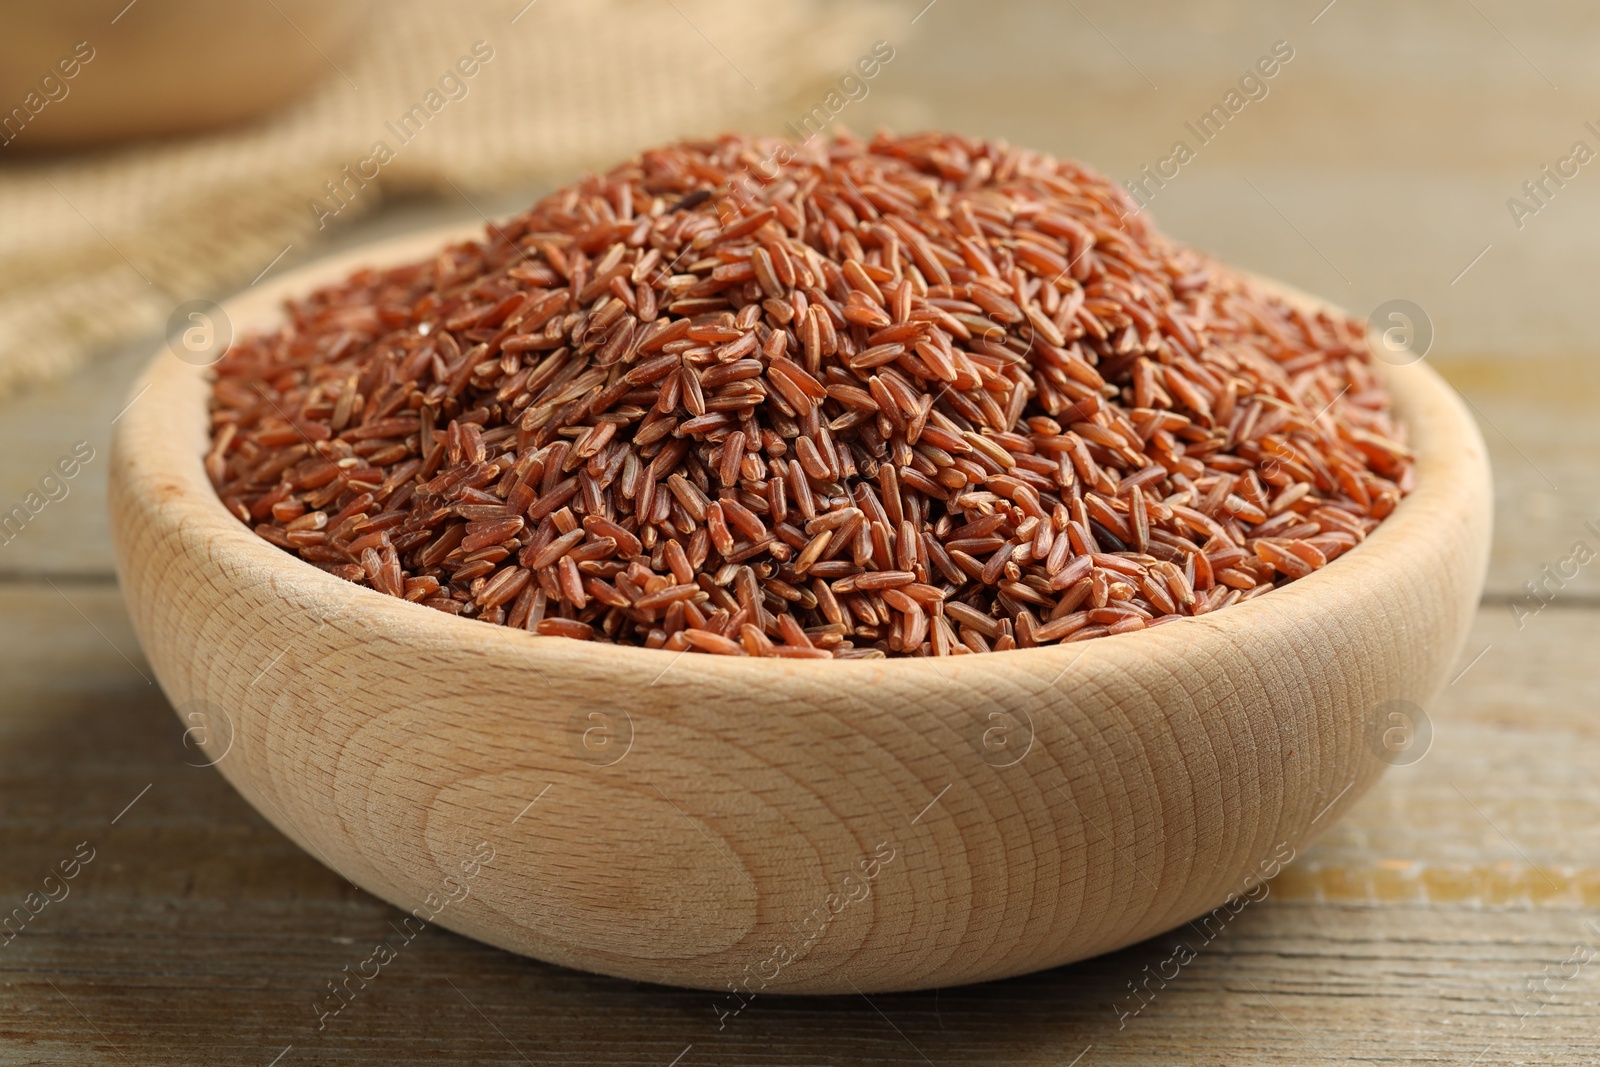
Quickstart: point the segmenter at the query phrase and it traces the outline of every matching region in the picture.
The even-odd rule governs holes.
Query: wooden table
[[[1003,983],[906,995],[807,1000],[757,999],[720,1029],[712,994],[655,988],[561,970],[429,929],[321,1031],[312,1003],[400,917],[286,841],[199,760],[144,664],[117,594],[102,508],[110,426],[153,340],[130,345],[75,381],[0,403],[0,505],[7,509],[80,440],[96,451],[78,476],[0,555],[0,913],[17,907],[28,921],[12,940],[0,932],[0,1063],[523,1063],[729,1064],[900,1063],[1589,1063],[1600,1053],[1600,733],[1595,566],[1585,566],[1534,616],[1522,587],[1583,543],[1600,553],[1600,372],[1591,360],[1594,242],[1572,239],[1594,215],[1594,195],[1575,187],[1516,231],[1501,201],[1583,133],[1583,95],[1597,79],[1575,44],[1600,18],[1562,2],[1539,24],[1503,5],[1407,7],[1407,19],[1356,0],[1330,7],[1208,3],[1138,17],[1102,2],[988,13],[953,0],[930,8],[895,41],[898,55],[851,124],[940,122],[1082,156],[1131,176],[1280,37],[1298,49],[1272,90],[1152,205],[1171,231],[1363,311],[1396,294],[1429,307],[1441,338],[1432,360],[1477,409],[1496,466],[1498,535],[1484,605],[1451,683],[1429,707],[1434,743],[1423,760],[1397,768],[1176,974],[1139,1001],[1129,985],[1161,971],[1185,929],[1086,963]],[[469,212],[459,206],[406,205],[340,237],[338,244]],[[29,893],[67,894],[29,916]],[[799,89],[771,126],[810,104]],[[45,881],[65,861],[76,878]],[[1451,137],[1478,129],[1473,151]]]

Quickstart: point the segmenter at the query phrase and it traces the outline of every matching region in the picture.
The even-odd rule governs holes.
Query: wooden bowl
[[[1334,821],[1382,772],[1393,711],[1426,705],[1458,651],[1480,595],[1489,540],[1490,486],[1483,442],[1457,396],[1425,365],[1384,368],[1417,452],[1417,488],[1367,541],[1325,569],[1256,600],[1161,628],[1077,644],[952,658],[837,662],[738,659],[577,642],[459,619],[343,582],[262,541],[223,509],[201,468],[207,445],[207,373],[163,351],[135,390],[146,390],[117,425],[111,505],[122,589],[151,665],[206,756],[267,819],[342,876],[418,917],[506,949],[589,971],[719,991],[730,1011],[750,994],[905,990],[1013,976],[1116,949],[1201,915],[1254,886]],[[226,305],[236,331],[274,324],[281,299],[364,266],[427,256],[446,236],[435,233],[387,243],[289,275]]]
[[[342,77],[333,64],[345,66],[375,11],[371,0],[276,0],[269,4],[219,4],[209,0],[114,0],[109,4],[0,0],[0,25],[5,27],[5,60],[0,69],[0,116],[26,119],[0,128],[0,140],[10,153],[81,148],[148,137],[186,134],[245,122],[303,96],[328,79]]]

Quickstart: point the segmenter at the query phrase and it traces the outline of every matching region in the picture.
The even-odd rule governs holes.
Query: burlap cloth
[[[760,4],[721,0],[541,0],[511,24],[526,0],[414,0],[383,7],[360,51],[306,99],[247,128],[72,157],[9,161],[0,167],[0,396],[26,383],[64,374],[100,348],[163,326],[176,305],[190,299],[216,297],[250,283],[287,245],[301,256],[327,235],[309,201],[337,207],[323,186],[367,158],[378,139],[396,151],[372,182],[348,198],[332,226],[378,207],[385,195],[424,192],[471,198],[610,164],[652,143],[746,125],[777,131],[785,101],[838,78],[883,33],[885,8],[830,0]],[[451,101],[404,146],[388,128],[481,39],[495,54],[470,81],[466,98]]]

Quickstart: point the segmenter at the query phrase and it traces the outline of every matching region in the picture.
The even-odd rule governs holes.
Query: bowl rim
[[[603,676],[674,670],[766,685],[778,677],[879,677],[889,671],[949,682],[952,670],[1003,670],[1009,665],[1061,663],[1061,675],[1075,665],[1134,668],[1137,663],[1168,654],[1173,645],[1204,644],[1214,649],[1259,641],[1262,627],[1322,612],[1360,606],[1354,588],[1363,571],[1374,582],[1394,578],[1431,520],[1457,521],[1489,483],[1486,451],[1474,420],[1452,388],[1423,360],[1399,367],[1377,359],[1371,364],[1387,384],[1415,459],[1415,487],[1369,536],[1324,568],[1227,609],[1133,632],[1084,641],[947,657],[891,656],[878,659],[812,661],[703,654],[685,657],[685,652],[550,636],[450,615],[335,577],[262,538],[224,508],[202,466],[210,441],[207,408],[214,374],[210,366],[180,360],[165,341],[130,390],[130,404],[114,430],[114,478],[126,478],[132,491],[182,512],[176,523],[202,535],[214,562],[222,556],[268,576],[280,598],[292,589],[311,601],[349,605],[344,613],[403,642],[427,631],[444,644],[508,651],[544,670],[582,669]],[[494,222],[422,228],[311,261],[257,288],[255,284],[220,303],[235,337],[283,324],[285,303],[364,268],[382,268],[424,259],[447,244],[481,239]],[[1273,280],[1251,276],[1265,290],[1307,310],[1341,311],[1336,305]]]

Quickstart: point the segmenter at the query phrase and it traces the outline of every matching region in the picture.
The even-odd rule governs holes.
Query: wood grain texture
[[[1430,369],[1398,367],[1388,374],[1418,454],[1418,489],[1356,552],[1268,597],[1170,627],[1090,643],[955,659],[806,664],[691,656],[538,637],[449,617],[340,582],[261,541],[222,510],[203,475],[206,382],[201,370],[160,354],[140,386],[149,392],[117,425],[110,504],[122,586],[148,659],[179,714],[228,724],[207,747],[230,782],[277,827],[343,876],[398,906],[436,911],[439,924],[502,947],[586,970],[701,988],[823,993],[912,989],[1016,975],[1119,948],[1216,908],[1329,825],[1383,770],[1368,724],[1388,701],[1426,702],[1450,665],[1478,598],[1488,542],[1489,492],[1484,448],[1466,411]],[[365,250],[284,279],[227,307],[236,330],[274,322],[278,299],[361,264],[396,262],[437,246],[431,233]],[[995,753],[983,741],[995,726],[1011,729],[1011,747]]]
[[[1587,59],[1600,32],[1600,8],[1568,0],[1529,5],[1500,0],[1420,0],[1404,5],[1338,1],[1211,0],[1131,5],[1095,0],[1073,4],[939,4],[893,40],[899,54],[865,100],[840,116],[855,130],[952,128],[1085,160],[1120,180],[1135,178],[1183,139],[1198,153],[1150,204],[1162,230],[1230,261],[1327,295],[1363,316],[1388,299],[1405,297],[1424,306],[1438,330],[1437,355],[1519,361],[1592,352],[1590,281],[1600,267],[1600,250],[1587,236],[1600,224],[1600,187],[1586,167],[1520,227],[1506,203],[1582,139],[1595,149],[1600,69]],[[1279,40],[1296,54],[1216,138],[1202,145],[1184,126],[1201,118]],[[782,116],[788,119],[816,101],[806,100]]]
[[[311,1007],[343,967],[358,963],[405,913],[356,890],[274,829],[180,741],[186,723],[105,638],[148,673],[115,586],[103,497],[109,427],[155,340],[101,371],[0,403],[0,503],[14,504],[76,439],[103,450],[72,489],[0,553],[0,908],[18,907],[48,869],[86,838],[102,850],[62,905],[53,904],[0,952],[0,1063],[236,1065],[486,1063],[697,1065],[925,1064],[1155,1064],[1578,1064],[1594,1059],[1600,992],[1593,963],[1524,1020],[1526,987],[1570,955],[1600,903],[1591,887],[1600,846],[1600,680],[1593,666],[1600,625],[1593,566],[1522,631],[1511,621],[1510,600],[1600,512],[1600,443],[1591,292],[1597,257],[1593,167],[1522,231],[1511,226],[1504,201],[1595,119],[1594,5],[1454,4],[1206,2],[1133,6],[1087,1],[1073,5],[938,3],[893,39],[898,58],[841,119],[855,129],[949,127],[1083,158],[1122,178],[1149,162],[1275,38],[1291,39],[1300,54],[1272,91],[1152,206],[1158,223],[1181,238],[1364,311],[1393,295],[1419,300],[1433,315],[1441,337],[1429,360],[1475,407],[1496,473],[1495,540],[1487,599],[1449,678],[1486,653],[1430,703],[1436,743],[1421,763],[1392,769],[1139,1015],[1121,1028],[1112,1006],[1171,950],[1164,938],[1026,978],[915,994],[757,999],[719,1030],[714,995],[600,978],[504,953],[432,927],[322,1031]],[[517,211],[543,189],[496,198],[469,187],[467,201],[392,204],[360,226],[330,228],[324,250],[442,218]],[[810,88],[775,110],[772,131],[819,100]],[[1495,247],[1454,286],[1450,282],[1491,241]],[[151,790],[113,827],[109,820],[149,784]],[[1140,840],[1129,826],[1115,838],[1125,852]],[[297,244],[278,269],[314,251]],[[687,0],[686,15],[720,40]]]
[[[1495,649],[1429,707],[1437,740],[1421,763],[1393,769],[1212,941],[1134,1017],[1128,988],[1169,956],[1184,927],[1112,954],[1024,978],[920,993],[819,998],[758,997],[719,1027],[718,995],[601,978],[501,952],[435,928],[423,932],[343,1011],[320,1030],[314,1007],[329,982],[367,957],[405,913],[355,889],[275,830],[181,739],[185,726],[137,671],[148,672],[114,586],[66,582],[0,588],[0,856],[0,904],[13,908],[81,840],[99,850],[62,903],[49,905],[0,955],[0,1063],[269,1065],[326,1064],[520,1063],[663,1067],[688,1049],[679,1065],[1067,1064],[1092,1045],[1078,1067],[1165,1064],[1471,1064],[1569,1065],[1591,1058],[1600,994],[1592,964],[1530,1009],[1526,990],[1588,940],[1597,901],[1531,890],[1541,875],[1593,874],[1600,849],[1600,784],[1584,770],[1600,763],[1600,680],[1580,652],[1600,641],[1600,611],[1553,609],[1535,640],[1493,610],[1479,612],[1465,650]],[[1131,828],[1117,837],[1124,852],[1138,841]],[[1442,891],[1451,874],[1471,892]]]

